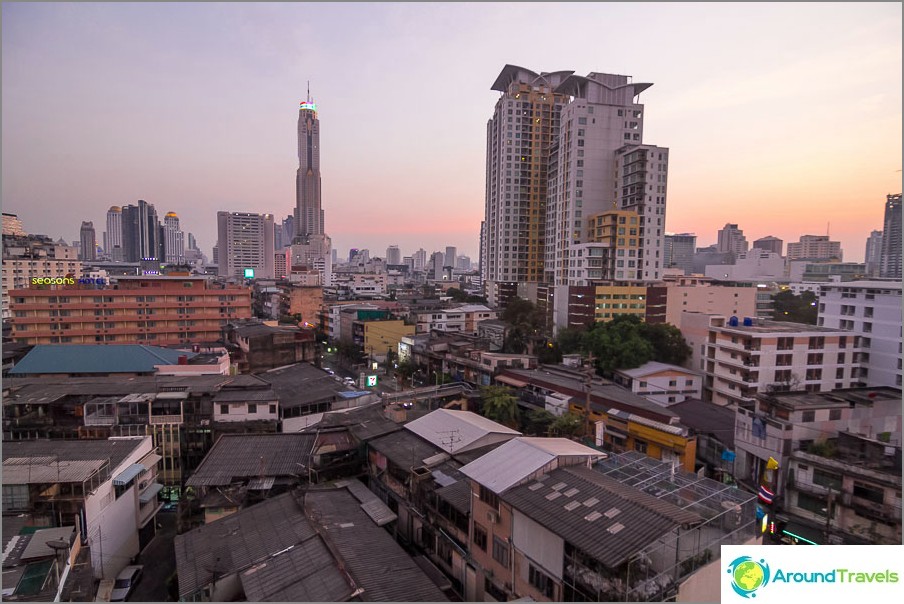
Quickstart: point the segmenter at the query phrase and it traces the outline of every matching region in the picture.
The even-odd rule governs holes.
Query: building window
[[[640,440],[635,440],[634,447],[635,451],[645,454],[647,453],[647,442]]]
[[[799,508],[821,516],[826,516],[827,508],[827,500],[807,494],[802,492],[798,492],[797,497],[797,504]]]
[[[498,496],[490,490],[482,485],[479,488],[479,496],[480,500],[490,506],[497,510],[499,509],[499,503]]]
[[[813,483],[835,491],[840,493],[842,486],[842,477],[836,474],[824,471],[814,467],[813,476]]]
[[[877,489],[865,484],[858,482],[854,482],[853,492],[853,496],[878,504],[884,504],[884,494],[881,489]]]
[[[229,405],[227,404],[221,404],[220,407],[220,413],[221,415],[225,415],[229,414]]]
[[[551,599],[554,593],[554,584],[551,578],[538,569],[532,564],[529,565],[529,583],[545,596]]]
[[[475,522],[474,527],[474,535],[473,539],[475,544],[483,551],[486,552],[487,548],[487,533],[485,529],[479,524]]]
[[[269,407],[269,412],[272,416],[277,414],[277,405],[275,404],[270,404]]]
[[[810,410],[808,411],[803,411],[802,416],[802,422],[806,423],[815,421],[815,411]]]
[[[257,412],[257,404],[252,403],[248,403],[248,414],[256,414]]]
[[[504,567],[508,568],[509,564],[509,549],[507,544],[505,541],[494,535],[493,544],[493,550],[492,555],[494,560]]]

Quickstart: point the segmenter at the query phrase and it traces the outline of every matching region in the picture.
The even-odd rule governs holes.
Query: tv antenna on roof
[[[448,435],[440,438],[440,444],[445,448],[447,448],[451,454],[454,444],[461,442],[462,439],[460,433],[460,429],[453,429],[453,430],[437,432],[441,435]]]

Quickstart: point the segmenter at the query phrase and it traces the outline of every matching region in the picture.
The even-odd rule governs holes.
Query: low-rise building
[[[826,392],[860,385],[860,338],[842,330],[803,324],[752,319],[693,313],[685,313],[682,318],[681,331],[693,351],[688,366],[705,374],[704,399],[724,405],[752,402],[760,392],[804,389],[810,392]]]
[[[901,495],[902,489],[900,432],[881,441],[845,432],[840,432],[827,448],[793,451],[789,460],[788,481],[784,512],[794,520],[806,524],[815,541],[822,543],[901,544]]]
[[[616,383],[653,402],[666,406],[685,401],[689,398],[700,399],[702,395],[702,375],[696,372],[678,366],[650,361],[634,369],[621,369],[616,371],[613,378]]]
[[[78,526],[82,543],[90,547],[92,567],[97,578],[116,576],[150,541],[156,533],[155,515],[162,506],[157,496],[162,487],[157,481],[156,465],[161,460],[148,437],[73,441],[41,440],[5,442],[3,448],[3,513],[28,514],[34,526]]]
[[[317,344],[314,329],[303,329],[292,326],[273,327],[259,322],[250,321],[245,323],[230,323],[223,328],[223,337],[231,354],[232,361],[240,373],[256,373],[300,362],[317,362]]]

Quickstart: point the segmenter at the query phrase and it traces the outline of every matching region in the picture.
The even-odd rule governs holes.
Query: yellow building
[[[364,340],[364,352],[378,356],[385,355],[389,350],[397,354],[402,337],[415,335],[415,325],[406,325],[403,320],[381,320],[377,321],[362,321]]]
[[[595,285],[595,304],[594,321],[608,321],[620,314],[631,314],[638,315],[643,321],[646,311],[647,286],[638,284],[613,283],[607,284]]]

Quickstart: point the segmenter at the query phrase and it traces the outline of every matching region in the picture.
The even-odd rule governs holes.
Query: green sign
[[[366,385],[367,383],[367,387],[376,387],[378,382],[377,377],[377,375],[368,375]]]
[[[245,268],[244,271],[244,278],[249,279],[253,279],[254,277],[254,269],[252,268]]]

